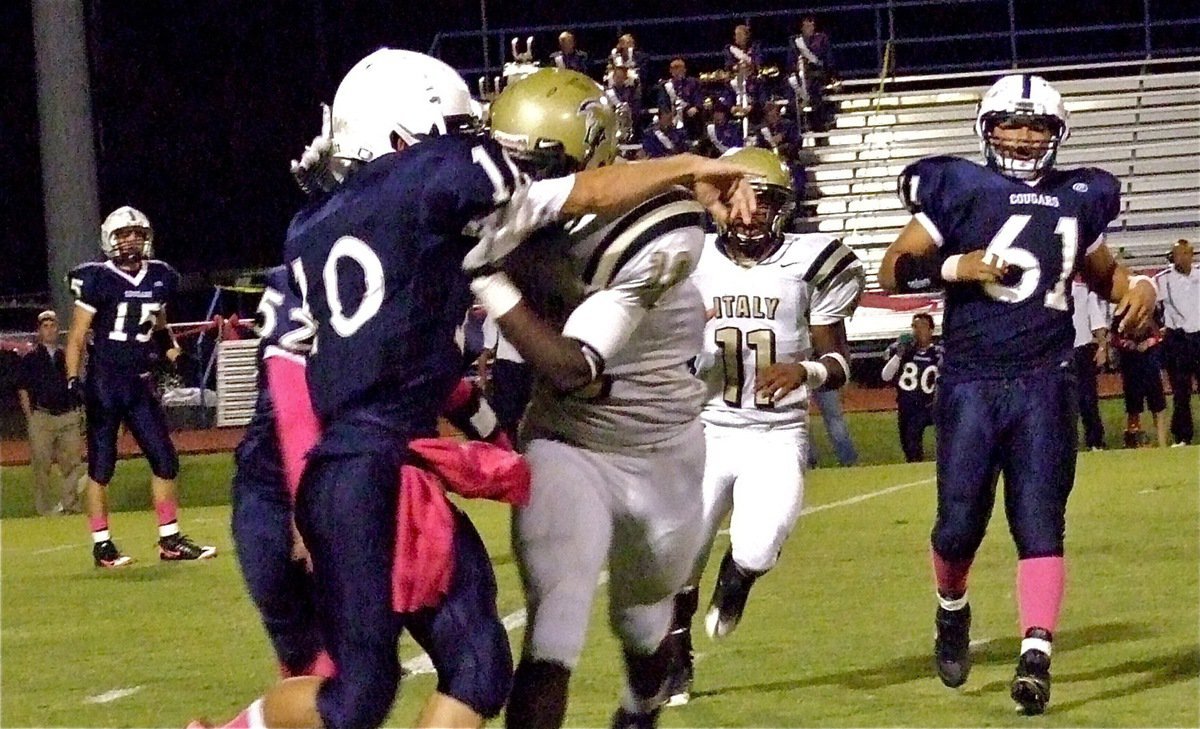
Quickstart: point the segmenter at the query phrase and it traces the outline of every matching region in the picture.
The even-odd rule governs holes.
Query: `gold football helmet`
[[[515,162],[534,178],[552,177],[610,164],[617,154],[617,114],[601,86],[582,73],[558,68],[545,68],[510,84],[493,101],[490,108],[490,130],[494,139],[508,149]]]
[[[770,150],[753,147],[729,149],[722,157],[752,167],[756,173],[748,179],[756,195],[757,206],[750,225],[736,219],[720,236],[721,248],[725,255],[740,266],[749,268],[766,259],[776,252],[783,243],[784,227],[791,218],[795,208],[795,192],[791,172],[787,164]]]

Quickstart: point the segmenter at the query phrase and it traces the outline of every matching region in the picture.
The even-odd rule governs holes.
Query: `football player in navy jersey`
[[[320,434],[305,382],[305,360],[314,327],[283,266],[268,271],[267,286],[259,305],[259,391],[254,413],[235,455],[231,524],[237,555],[247,586],[277,655],[283,676],[333,676],[337,668],[324,647],[317,619],[317,600],[304,541],[295,531],[292,506],[307,451]],[[456,710],[452,718],[464,717],[461,707],[467,709],[465,725],[479,725],[502,708],[512,670],[511,650],[495,604],[495,577],[485,548],[466,514],[452,508],[456,566],[450,588],[439,606],[411,615],[405,625],[430,656],[439,676],[438,690],[426,704],[425,715],[446,720],[446,706]],[[497,445],[497,451],[473,450],[470,455],[491,468],[477,478],[485,482],[491,472],[503,472],[504,464],[515,457],[493,411],[478,390],[463,380],[442,413],[469,439]],[[459,629],[469,620],[469,634]]]
[[[1050,647],[1060,614],[1065,574],[1063,555],[1066,504],[1074,479],[1076,450],[1071,279],[1080,270],[1091,289],[1115,304],[1122,331],[1140,331],[1152,314],[1156,293],[1153,281],[1119,266],[1105,243],[1104,231],[1119,212],[1119,183],[1110,173],[1094,167],[1060,170],[1053,165],[1059,147],[1069,134],[1068,117],[1060,94],[1040,77],[1017,73],[998,80],[982,98],[975,123],[987,166],[956,157],[930,157],[907,167],[900,176],[900,195],[914,216],[886,252],[880,271],[880,284],[889,291],[913,292],[944,281],[943,359],[936,402],[938,510],[931,541],[938,600],[935,649],[938,674],[947,687],[962,686],[970,669],[967,576],[991,513],[999,474],[1005,475],[1005,510],[1018,553],[1017,594],[1023,640],[1011,694],[1024,713],[1042,713],[1050,696]]]
[[[902,337],[887,349],[888,360],[881,371],[881,377],[885,382],[896,378],[899,435],[906,462],[924,461],[923,441],[925,429],[933,424],[933,402],[942,350],[933,340],[934,324],[932,316],[926,313],[918,313],[912,318],[912,337]]]
[[[674,184],[695,184],[698,194],[718,216],[736,214],[748,218],[755,203],[740,166],[692,156],[651,164],[616,166],[530,183],[495,142],[473,132],[471,100],[464,82],[444,63],[419,53],[383,48],[358,62],[340,83],[333,103],[330,154],[336,187],[313,201],[292,220],[285,245],[285,261],[316,327],[307,362],[307,385],[322,431],[315,447],[309,451],[296,499],[296,524],[312,559],[322,634],[339,671],[331,678],[300,677],[277,684],[228,726],[373,727],[383,723],[395,697],[399,672],[395,645],[404,621],[396,621],[391,598],[398,495],[397,476],[413,439],[436,435],[436,416],[458,380],[461,356],[454,334],[471,301],[470,278],[513,249],[533,230],[561,218],[623,210]],[[602,105],[577,110],[585,118],[607,111]],[[616,140],[598,133],[592,144],[612,146]],[[511,295],[497,287],[492,298]]]
[[[74,268],[67,277],[76,300],[66,348],[68,387],[86,407],[88,458],[88,479],[85,495],[95,566],[105,568],[123,567],[133,560],[119,551],[109,531],[106,488],[115,473],[119,427],[125,423],[146,456],[152,472],[151,489],[159,526],[158,550],[161,561],[208,559],[216,555],[215,547],[198,545],[180,532],[177,519],[178,501],[175,481],[179,464],[165,418],[150,377],[151,366],[163,357],[173,362],[180,351],[167,328],[166,305],[178,287],[179,275],[170,265],[152,258],[153,230],[145,213],[126,205],[112,212],[102,224],[100,246],[107,259],[102,263],[86,263]],[[89,353],[88,376],[81,382],[81,365],[85,344]],[[89,329],[93,337],[87,345]]]

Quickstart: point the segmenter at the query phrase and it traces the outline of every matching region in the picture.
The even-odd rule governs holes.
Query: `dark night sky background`
[[[479,1],[291,0],[86,0],[102,215],[124,203],[144,209],[155,224],[157,254],[187,274],[276,264],[287,222],[302,200],[287,172],[288,163],[318,129],[317,101],[331,100],[338,79],[359,58],[382,44],[426,51],[436,32],[479,27]],[[0,296],[47,291],[44,229],[37,140],[37,113],[30,0],[0,1],[0,61],[6,92],[0,115]],[[556,24],[701,13],[831,7],[840,3],[710,2],[509,2],[490,0],[489,25]],[[1141,21],[1142,2],[1059,2],[1017,0],[1019,26],[1050,27],[1085,23]],[[910,9],[897,12],[898,32],[909,36],[1007,29],[1006,5],[1002,1],[957,8],[953,13]],[[678,25],[639,30],[639,45],[651,52],[717,50],[729,28]],[[1006,40],[994,43],[931,44],[902,51],[899,68],[937,62],[978,62],[1007,57]],[[835,42],[874,38],[873,14],[844,13],[822,17]],[[1140,31],[1077,34],[1068,41],[1080,53],[1139,47]],[[601,34],[579,33],[581,47],[603,57],[615,38],[607,30]],[[759,24],[755,32],[769,44],[783,43],[792,23]],[[446,47],[460,64],[477,65],[478,40]],[[1161,17],[1184,13],[1188,3],[1153,0],[1153,12]],[[872,66],[875,51],[843,55],[843,65]],[[1166,28],[1155,36],[1165,44],[1185,45],[1181,31]],[[1023,42],[1022,57],[1044,56],[1037,37]],[[552,32],[539,38],[543,54],[553,49]]]

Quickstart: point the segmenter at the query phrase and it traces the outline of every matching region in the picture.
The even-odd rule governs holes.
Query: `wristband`
[[[828,368],[821,362],[804,361],[800,363],[806,372],[806,385],[809,390],[815,390],[820,388],[828,378]]]
[[[954,254],[946,258],[941,267],[941,275],[943,280],[947,282],[953,282],[959,280],[957,272],[959,262],[963,254]]]
[[[838,352],[829,352],[821,355],[818,359],[818,361],[828,358],[832,359],[840,365],[843,371],[845,381],[849,381],[850,375],[850,368],[848,363],[844,357]]]
[[[503,272],[496,272],[473,279],[470,284],[470,288],[479,303],[491,317],[498,319],[506,314],[522,300],[522,295],[520,291]]]

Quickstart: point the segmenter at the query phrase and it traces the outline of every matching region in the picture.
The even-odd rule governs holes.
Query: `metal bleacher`
[[[1175,238],[1200,236],[1200,74],[1196,70],[1196,58],[1157,63],[1103,64],[1105,72],[1126,74],[1098,78],[1096,65],[1029,70],[1045,74],[1064,95],[1072,131],[1057,158],[1060,166],[1096,165],[1111,172],[1123,182],[1121,213],[1109,228],[1108,243],[1133,267],[1161,266],[1163,252]],[[888,91],[869,90],[869,82],[848,83],[843,93],[830,97],[839,109],[835,128],[808,141],[809,184],[806,195],[811,216],[803,221],[808,229],[840,233],[866,263],[872,288],[881,255],[909,218],[896,195],[896,177],[908,163],[929,155],[948,154],[980,159],[979,142],[973,131],[976,104],[993,79],[1012,70],[996,72],[900,78],[888,81]]]

